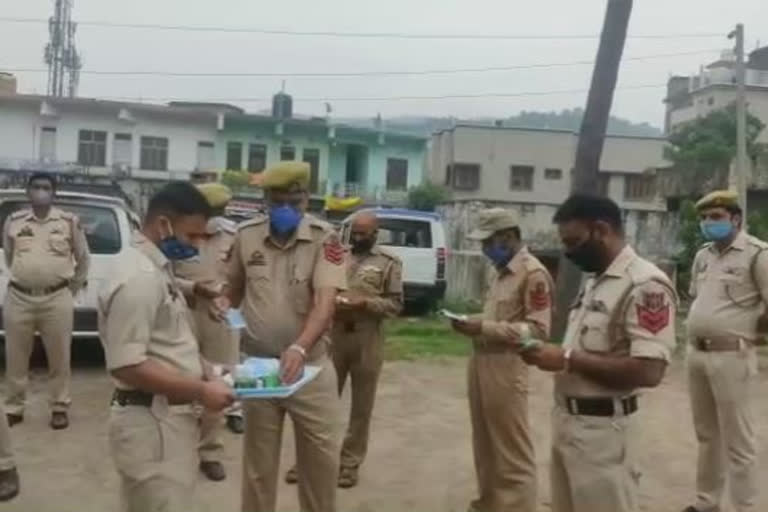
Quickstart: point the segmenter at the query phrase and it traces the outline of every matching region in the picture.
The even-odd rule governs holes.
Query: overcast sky
[[[105,70],[240,72],[328,72],[473,68],[594,60],[598,39],[494,40],[416,40],[307,37],[255,34],[167,31],[81,26],[76,41],[84,61],[83,72]],[[74,20],[127,23],[240,27],[318,31],[550,35],[599,34],[606,0],[282,0],[278,2],[262,0],[74,0]],[[764,0],[635,0],[629,35],[722,33],[723,37],[648,39],[630,37],[625,48],[624,57],[697,52],[702,53],[623,63],[613,110],[614,115],[662,126],[664,84],[670,74],[690,74],[732,44],[725,37],[737,22],[746,23],[747,49],[754,49],[759,39],[768,44],[768,19]],[[297,101],[303,98],[328,98],[418,96],[587,90],[592,68],[588,65],[434,76],[287,78],[287,91],[297,97],[296,112],[317,116],[325,112],[322,101]],[[267,98],[280,88],[281,78],[163,77],[98,76],[82,74],[79,96],[198,99]],[[392,101],[332,101],[335,116],[374,116],[379,111],[384,118],[407,114],[504,117],[525,110],[557,110],[585,105],[585,91],[549,95],[490,98]],[[43,68],[42,53],[48,37],[46,24],[0,22],[0,68]],[[46,18],[52,13],[54,0],[0,0],[0,17]],[[21,92],[45,93],[46,73],[17,73]],[[264,102],[235,102],[254,112],[267,106]],[[658,87],[632,89],[646,84]]]

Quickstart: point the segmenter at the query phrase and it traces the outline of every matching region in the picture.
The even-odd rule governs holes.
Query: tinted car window
[[[379,218],[379,228],[378,243],[383,245],[416,248],[432,248],[431,226],[429,222],[400,219],[393,219]]]
[[[94,206],[63,203],[61,208],[78,216],[86,236],[90,252],[94,254],[117,254],[121,248],[121,238],[116,215],[112,209]],[[0,226],[4,226],[9,215],[18,210],[29,207],[28,203],[24,201],[7,201],[0,204]],[[2,247],[2,237],[0,237],[0,247]]]

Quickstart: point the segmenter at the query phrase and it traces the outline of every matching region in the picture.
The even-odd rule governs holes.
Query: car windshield
[[[121,248],[121,238],[116,215],[112,209],[104,207],[86,205],[71,203],[60,203],[60,207],[64,210],[77,215],[84,230],[91,254],[117,254]],[[5,201],[0,206],[0,226],[4,226],[6,219],[17,210],[29,207],[27,201]],[[2,237],[0,237],[0,247],[2,247]]]
[[[432,248],[431,226],[429,222],[403,219],[395,219],[379,218],[379,226],[378,243],[382,245],[415,248]]]

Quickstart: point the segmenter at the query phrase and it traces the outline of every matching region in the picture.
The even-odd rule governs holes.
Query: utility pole
[[[598,189],[599,171],[605,136],[627,32],[633,0],[608,0],[601,36],[576,152],[571,187],[571,193],[595,193]],[[552,335],[553,339],[562,339],[567,325],[569,307],[581,286],[582,272],[562,255],[559,266],[556,301],[557,314],[555,318]]]
[[[747,184],[749,177],[749,164],[747,156],[746,131],[746,72],[744,50],[744,24],[737,24],[735,30],[729,34],[729,38],[735,39],[735,45],[736,65],[735,74],[737,90],[736,101],[737,127],[737,152],[735,166],[735,179],[731,181],[735,184],[744,218],[747,216]]]

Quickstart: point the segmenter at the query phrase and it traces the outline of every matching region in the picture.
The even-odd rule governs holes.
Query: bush
[[[450,199],[450,191],[445,187],[429,182],[410,188],[408,192],[407,202],[410,209],[425,211],[434,211],[439,204]]]

